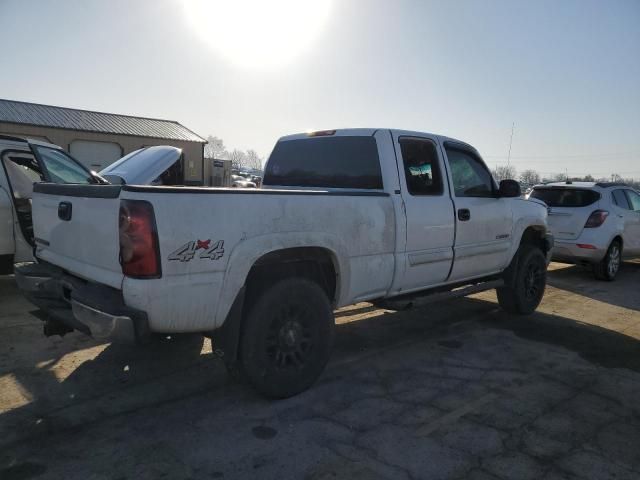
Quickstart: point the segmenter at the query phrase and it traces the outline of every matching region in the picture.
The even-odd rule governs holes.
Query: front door
[[[398,164],[404,207],[406,214],[406,248],[404,254],[404,271],[401,283],[401,291],[406,292],[422,289],[444,283],[449,275],[453,257],[454,226],[454,213],[443,162],[438,149],[436,140],[427,136],[401,135],[394,135],[395,149],[399,153]]]
[[[511,205],[512,199],[496,197],[497,187],[490,172],[478,154],[469,147],[446,141],[444,145],[449,171],[449,175],[456,215],[456,228],[454,252],[454,262],[449,281],[459,281],[501,271],[508,265],[513,223]]]

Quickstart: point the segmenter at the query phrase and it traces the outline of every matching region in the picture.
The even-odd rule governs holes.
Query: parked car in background
[[[554,235],[555,245],[552,251],[552,259],[559,262],[580,264],[593,266],[595,275],[599,279],[611,281],[616,277],[622,260],[640,257],[640,194],[628,186],[622,183],[569,182],[552,183],[535,186],[528,197],[543,201],[548,207],[548,222],[550,230]]]
[[[257,188],[256,184],[253,182],[248,180],[247,178],[240,175],[231,175],[231,179],[232,185],[230,186],[237,188]]]
[[[12,136],[0,135],[0,220],[0,274],[12,273],[14,263],[33,261],[34,238],[32,220],[32,198],[34,182],[67,183],[89,183],[93,184],[104,183],[97,175],[91,172],[69,155],[59,146],[39,141]]]
[[[270,397],[289,397],[309,387],[323,371],[331,350],[334,327],[333,309],[362,301],[402,305],[496,288],[499,304],[513,314],[529,314],[536,309],[544,294],[548,253],[553,243],[546,226],[547,211],[544,205],[523,199],[517,181],[503,180],[498,186],[476,149],[462,141],[427,133],[382,129],[346,129],[293,135],[279,139],[268,161],[262,189],[230,189],[162,186],[36,184],[33,203],[38,263],[16,268],[16,280],[29,299],[46,313],[46,334],[62,334],[75,329],[98,338],[144,340],[151,333],[203,332],[212,337],[215,350],[231,369],[240,368],[257,390]],[[161,173],[150,162],[148,179]],[[79,237],[87,247],[77,248]]]

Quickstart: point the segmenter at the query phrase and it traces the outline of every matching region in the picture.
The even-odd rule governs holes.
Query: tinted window
[[[601,197],[597,191],[572,188],[553,187],[555,188],[535,188],[529,196],[544,201],[549,207],[584,207],[593,204]]]
[[[442,180],[440,172],[437,153],[434,144],[428,140],[420,139],[402,138],[400,143],[403,160],[406,181],[408,190],[411,195],[438,195],[442,194],[443,190]]]
[[[623,190],[614,190],[612,193],[613,202],[620,207],[629,210],[631,209],[629,202]]]
[[[493,196],[495,184],[489,171],[479,159],[466,152],[446,147],[446,151],[454,187],[454,192],[457,197],[489,197]]]
[[[378,189],[382,189],[383,185],[376,142],[373,137],[352,137],[340,136],[303,139],[278,142],[268,161],[263,184],[270,185],[335,188]]]
[[[631,209],[635,211],[640,211],[640,195],[634,191],[628,190],[626,192],[628,198],[631,205]]]
[[[45,168],[48,175],[48,180],[54,183],[81,184],[95,183],[93,179],[88,171],[63,151],[51,148],[33,145]]]

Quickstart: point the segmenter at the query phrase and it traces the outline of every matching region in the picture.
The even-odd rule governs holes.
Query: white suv
[[[527,197],[543,201],[548,207],[548,225],[555,238],[555,245],[552,251],[552,260],[567,263],[593,265],[596,277],[603,280],[612,281],[618,272],[622,259],[640,257],[640,194],[627,185],[619,183],[565,182],[536,185]]]

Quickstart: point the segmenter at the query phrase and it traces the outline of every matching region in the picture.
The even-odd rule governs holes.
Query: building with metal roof
[[[198,184],[203,182],[203,151],[206,140],[176,121],[83,110],[10,100],[0,99],[0,134],[14,135],[38,139],[60,145],[89,168],[98,171],[123,156],[144,146],[161,145],[171,145],[182,149],[184,154],[185,184]]]

